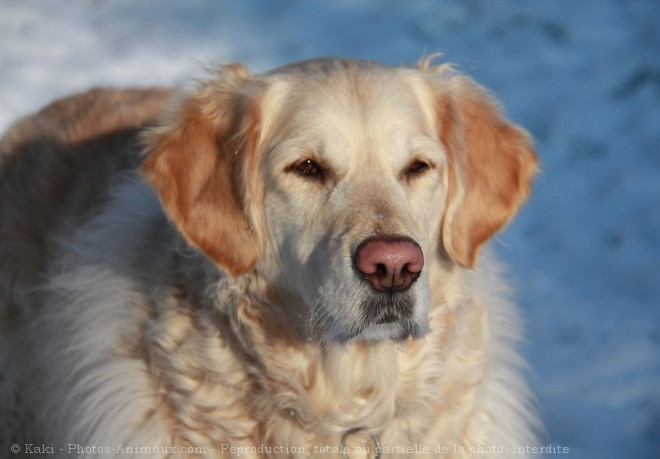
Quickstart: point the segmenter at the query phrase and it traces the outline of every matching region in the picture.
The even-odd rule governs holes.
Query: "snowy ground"
[[[16,117],[35,110],[53,98],[91,86],[183,83],[202,73],[202,63],[241,60],[256,72],[291,61],[321,55],[338,55],[379,60],[393,64],[414,62],[424,54],[439,51],[488,87],[501,99],[511,117],[528,128],[536,138],[544,167],[532,201],[496,245],[511,266],[528,326],[528,356],[536,373],[532,376],[548,431],[548,442],[571,448],[570,458],[660,458],[660,115],[660,2],[653,0],[540,0],[535,2],[472,0],[455,1],[351,0],[220,1],[196,0],[176,2],[148,0],[0,0],[0,131]]]

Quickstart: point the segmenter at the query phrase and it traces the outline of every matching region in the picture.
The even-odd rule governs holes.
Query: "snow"
[[[533,2],[473,0],[340,0],[332,2],[317,0],[173,1],[135,0],[0,0],[0,131],[17,117],[30,113],[55,98],[98,85],[124,86],[190,82],[211,62],[241,61],[257,72],[293,61],[326,54],[378,60],[391,64],[412,63],[425,54],[439,51],[498,95],[510,117],[528,128],[536,139],[544,171],[535,185],[534,197],[513,225],[497,239],[496,248],[510,266],[528,328],[526,352],[534,370],[532,378],[547,429],[547,442],[569,447],[571,458],[650,458],[660,456],[660,129],[660,3],[653,0],[551,0]]]

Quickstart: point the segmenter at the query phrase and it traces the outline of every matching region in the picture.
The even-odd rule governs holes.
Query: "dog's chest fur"
[[[478,303],[460,306],[442,301],[431,312],[432,333],[422,340],[402,343],[350,344],[340,347],[325,348],[314,342],[295,342],[278,326],[266,322],[273,313],[268,306],[253,301],[224,285],[231,292],[218,297],[230,304],[218,304],[217,299],[191,316],[191,306],[180,292],[167,293],[159,299],[157,311],[152,314],[145,344],[152,376],[162,395],[158,410],[172,428],[176,440],[184,445],[198,445],[213,448],[225,444],[247,447],[272,446],[301,447],[312,453],[322,445],[338,449],[342,433],[354,429],[363,430],[349,437],[348,447],[374,449],[368,433],[377,433],[384,448],[426,446],[431,457],[437,445],[462,444],[467,439],[471,416],[478,416],[475,400],[479,397],[479,384],[483,376],[484,349],[487,341],[487,317]]]

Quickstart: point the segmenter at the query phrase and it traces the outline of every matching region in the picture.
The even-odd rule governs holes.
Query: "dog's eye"
[[[429,164],[423,161],[419,160],[414,160],[408,165],[404,171],[404,176],[410,177],[418,175],[424,172],[430,168]]]
[[[313,161],[309,159],[305,159],[293,165],[293,170],[297,173],[303,176],[310,177],[316,177],[321,176],[322,172],[321,168],[318,164]]]

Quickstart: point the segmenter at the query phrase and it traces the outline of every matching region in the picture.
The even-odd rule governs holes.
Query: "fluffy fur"
[[[0,444],[46,445],[62,456],[96,457],[111,452],[151,453],[155,457],[342,457],[337,450],[342,433],[355,430],[347,439],[350,457],[373,457],[372,433],[379,437],[385,457],[497,457],[534,443],[537,423],[520,370],[523,364],[515,349],[521,328],[498,263],[479,248],[511,219],[528,194],[537,163],[527,134],[504,119],[492,99],[479,86],[447,65],[432,67],[427,59],[416,68],[393,68],[370,62],[323,59],[300,63],[255,76],[239,65],[226,66],[185,94],[172,90],[98,90],[60,101],[11,127],[0,143]],[[418,242],[426,262],[419,280],[404,294],[377,295],[355,270],[352,253],[363,240],[374,235],[402,235]],[[405,321],[379,324],[372,320],[379,305],[406,308]],[[296,169],[301,160],[312,160],[323,173],[307,177]],[[411,172],[414,161],[424,163],[423,172]]]

